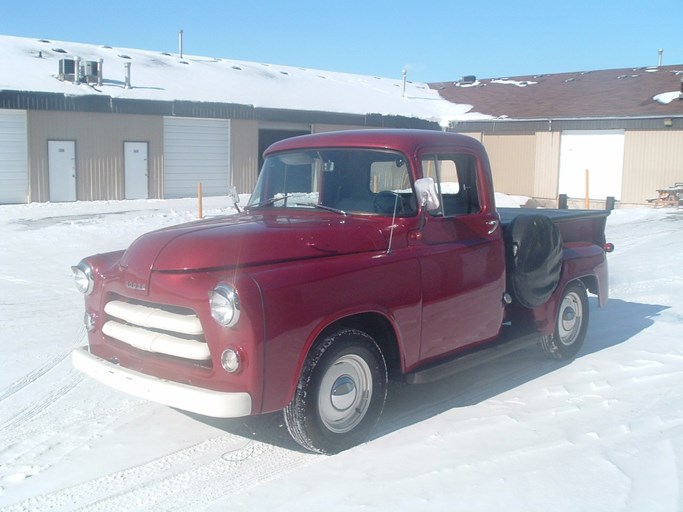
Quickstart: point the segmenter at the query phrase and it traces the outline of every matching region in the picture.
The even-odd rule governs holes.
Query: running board
[[[498,341],[491,345],[455,356],[445,361],[431,364],[426,367],[418,369],[404,376],[404,382],[411,384],[420,384],[433,382],[438,380],[495,360],[513,353],[538,344],[542,337],[540,333],[535,332],[512,336],[501,336]]]

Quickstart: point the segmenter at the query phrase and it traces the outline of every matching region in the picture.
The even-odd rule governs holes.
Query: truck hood
[[[387,250],[387,241],[376,221],[366,218],[317,213],[288,214],[242,214],[195,222],[158,230],[141,236],[128,248],[119,263],[130,276],[145,281],[151,271],[171,271],[204,270],[258,265],[293,260],[371,251]]]

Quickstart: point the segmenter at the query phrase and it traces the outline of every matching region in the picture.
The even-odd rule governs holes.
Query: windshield
[[[330,149],[326,150],[303,150],[271,155],[265,161],[247,208],[319,208],[346,213],[372,214],[406,216],[414,215],[417,209],[407,161],[401,154],[393,151],[358,149]]]

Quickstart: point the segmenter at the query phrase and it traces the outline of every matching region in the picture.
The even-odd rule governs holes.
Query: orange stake
[[[585,207],[586,209],[590,209],[589,196],[590,198],[589,191],[589,176],[590,174],[589,169],[585,169]]]

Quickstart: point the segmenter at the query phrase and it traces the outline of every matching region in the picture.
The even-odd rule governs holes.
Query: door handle
[[[499,222],[497,219],[493,219],[485,222],[488,228],[487,234],[491,234],[498,228]]]

